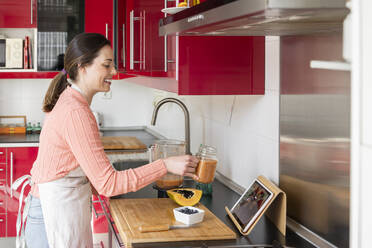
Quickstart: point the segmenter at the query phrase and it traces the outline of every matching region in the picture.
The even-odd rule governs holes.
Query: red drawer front
[[[0,214],[6,213],[6,201],[7,197],[6,192],[6,187],[5,189],[6,184],[5,181],[0,181]]]
[[[104,214],[104,212],[100,203],[99,201],[98,203],[98,197],[97,197],[93,195],[93,206],[96,211],[95,213],[94,209],[92,212],[93,216],[93,233],[108,233],[108,223]],[[101,196],[101,198],[104,202],[105,201],[105,197]],[[97,218],[96,216],[96,212],[98,216]]]
[[[0,180],[6,180],[6,164],[0,164]]]
[[[6,163],[6,148],[0,148],[0,163]]]
[[[6,215],[4,214],[0,214],[0,237],[5,237],[6,235]]]

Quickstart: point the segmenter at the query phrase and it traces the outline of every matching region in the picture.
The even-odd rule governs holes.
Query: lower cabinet
[[[0,237],[6,237],[6,214],[0,214]]]
[[[93,195],[92,202],[92,211],[93,233],[97,234],[100,233],[108,233],[108,223],[104,214],[104,212],[97,196]],[[102,196],[101,197],[102,201],[104,201],[106,202],[102,204],[108,203],[108,199],[106,197]]]
[[[21,187],[17,190],[12,190],[11,187],[16,179],[24,175],[29,174],[33,164],[37,157],[38,147],[8,147],[4,148],[0,148],[0,237],[16,237],[16,223],[19,205],[19,199],[21,195]],[[26,186],[24,193],[24,197],[26,197],[30,190],[30,186]]]

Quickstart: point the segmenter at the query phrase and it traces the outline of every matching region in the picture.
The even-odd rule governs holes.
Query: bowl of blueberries
[[[188,225],[196,224],[197,223],[202,222],[202,219],[203,221],[205,211],[201,209],[195,207],[187,206],[183,206],[185,207],[180,207],[173,209],[174,216],[176,220],[185,224]]]

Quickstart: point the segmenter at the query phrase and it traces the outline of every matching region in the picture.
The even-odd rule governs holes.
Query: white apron
[[[91,224],[91,197],[92,193],[90,184],[85,174],[82,169],[78,167],[63,178],[47,183],[38,184],[41,204],[48,241],[50,248],[70,247],[79,248],[89,248],[93,247]]]

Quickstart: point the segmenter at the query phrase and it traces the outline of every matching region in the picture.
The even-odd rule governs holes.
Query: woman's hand
[[[195,156],[187,155],[181,155],[183,156],[178,156],[170,157],[166,158],[163,160],[165,164],[168,171],[168,172],[179,175],[192,177],[194,180],[198,180],[200,178],[195,175],[196,168],[199,161]]]

